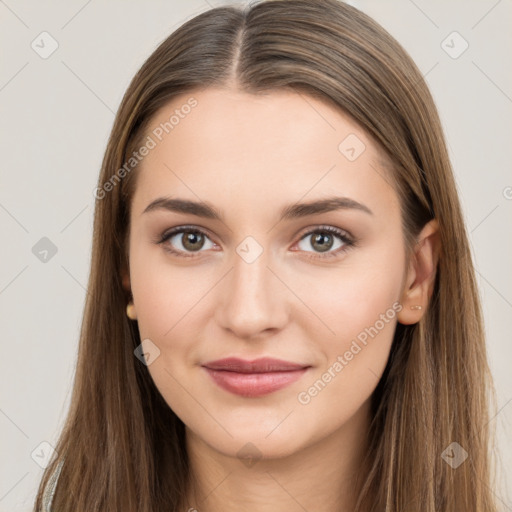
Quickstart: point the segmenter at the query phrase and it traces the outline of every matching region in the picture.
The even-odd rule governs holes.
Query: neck
[[[314,510],[318,512],[353,512],[357,499],[357,493],[361,483],[362,463],[366,450],[366,434],[369,424],[369,402],[367,402],[339,429],[285,457],[273,458],[264,454],[262,458],[255,460],[244,460],[221,453],[206,443],[187,428],[186,433],[187,450],[189,457],[191,479],[188,497],[183,510],[203,512],[231,512],[243,510],[247,512],[277,512],[295,510]]]

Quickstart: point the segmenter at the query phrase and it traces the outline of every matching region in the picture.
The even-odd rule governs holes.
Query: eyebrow
[[[372,215],[374,214],[367,206],[347,197],[328,197],[328,198],[302,203],[296,203],[282,208],[280,220],[290,220],[338,210],[357,210]],[[160,197],[151,202],[142,213],[145,213],[158,210],[163,210],[186,214],[190,214],[201,217],[218,220],[223,222],[223,214],[206,202],[199,202],[176,198],[164,197]]]

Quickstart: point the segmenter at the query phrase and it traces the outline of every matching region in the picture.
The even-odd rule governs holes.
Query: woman
[[[106,151],[97,189],[92,264],[71,408],[53,460],[42,481],[34,510],[40,511],[45,495],[59,511],[263,510],[368,511],[494,511],[490,477],[487,400],[491,386],[486,357],[482,317],[467,236],[437,110],[420,72],[400,45],[367,15],[338,1],[277,0],[254,3],[246,8],[218,7],[189,20],[158,47],[133,79],[120,106]]]

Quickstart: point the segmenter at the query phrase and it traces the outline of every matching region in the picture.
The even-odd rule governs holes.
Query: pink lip
[[[227,358],[206,363],[202,365],[217,385],[226,390],[239,395],[249,397],[256,397],[265,395],[283,388],[298,380],[307,370],[309,366],[271,358],[262,358],[252,361],[248,361],[237,358]]]

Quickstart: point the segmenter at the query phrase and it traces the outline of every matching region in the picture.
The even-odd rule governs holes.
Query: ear
[[[439,226],[436,219],[433,219],[426,224],[419,235],[412,254],[400,302],[403,307],[397,317],[399,323],[406,325],[417,323],[425,313],[428,306],[429,300],[433,292],[440,250],[440,239]],[[417,307],[421,305],[421,309]]]

